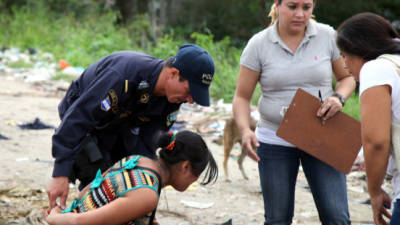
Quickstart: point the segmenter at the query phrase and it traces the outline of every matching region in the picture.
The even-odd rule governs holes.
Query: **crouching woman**
[[[186,190],[188,186],[197,180],[202,172],[207,168],[201,184],[205,185],[216,181],[218,174],[218,169],[214,158],[201,136],[190,131],[180,131],[176,135],[170,132],[161,134],[158,138],[158,147],[161,147],[158,158],[154,159],[147,158],[143,156],[132,155],[121,160],[102,174],[99,171],[95,179],[86,187],[80,192],[79,197],[71,204],[70,208],[62,211],[60,207],[55,207],[46,217],[46,221],[51,225],[67,225],[72,224],[76,225],[80,224],[84,225],[99,224],[133,224],[137,225],[148,224],[153,224],[154,217],[160,194],[161,188],[170,185],[175,189],[182,192]]]

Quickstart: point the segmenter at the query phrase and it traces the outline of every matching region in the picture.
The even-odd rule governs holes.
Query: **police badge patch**
[[[107,111],[110,110],[111,106],[110,100],[108,96],[107,95],[106,99],[104,99],[101,103],[101,108],[103,111]]]
[[[167,116],[167,119],[166,123],[167,127],[171,126],[177,119],[177,118],[179,111],[177,111],[179,110],[175,111],[171,113]]]

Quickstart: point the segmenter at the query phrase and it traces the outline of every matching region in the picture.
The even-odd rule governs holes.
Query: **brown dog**
[[[235,118],[230,118],[226,120],[226,122],[223,133],[224,156],[223,164],[225,175],[226,180],[229,181],[228,167],[227,166],[228,160],[234,144],[239,143],[241,144],[241,135],[234,119]],[[242,174],[244,179],[248,180],[248,178],[243,168],[243,161],[246,155],[247,155],[246,151],[242,148],[241,153],[238,159],[238,162],[239,168]],[[257,122],[255,119],[251,118],[250,123],[250,128],[254,131],[256,127]]]

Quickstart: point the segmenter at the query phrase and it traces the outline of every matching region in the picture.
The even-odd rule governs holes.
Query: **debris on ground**
[[[190,186],[186,192],[178,193],[170,188],[165,188],[162,193],[157,213],[157,219],[165,224],[189,225],[194,224],[210,225],[249,224],[261,224],[264,219],[262,195],[260,189],[257,164],[249,160],[246,166],[250,174],[249,180],[243,180],[237,167],[236,163],[231,163],[233,174],[231,183],[226,183],[221,175],[215,184],[205,187],[198,185]],[[78,67],[72,67],[67,61],[56,60],[52,54],[43,53],[38,49],[31,49],[25,52],[15,48],[10,48],[0,51],[0,76],[3,80],[19,82],[33,86],[33,91],[25,92],[15,90],[18,88],[1,88],[0,96],[27,97],[31,98],[52,96],[61,99],[65,94],[70,82],[51,79],[59,72],[71,73],[75,77],[84,70]],[[0,224],[16,225],[45,224],[40,211],[48,207],[47,195],[43,189],[32,187],[36,182],[33,175],[31,180],[0,179]],[[13,154],[7,161],[12,163],[11,169],[7,167],[4,173],[9,173],[18,178],[18,174],[27,173],[31,174],[38,172],[27,169],[20,169],[21,165],[35,166],[41,170],[49,170],[48,175],[50,180],[53,161],[51,157],[51,136],[48,137],[49,143],[40,143],[40,147],[34,149],[43,149],[42,155],[28,155],[26,149],[21,149],[21,142],[37,139],[39,132],[20,132],[18,126],[22,129],[54,129],[53,125],[47,124],[37,117],[31,122],[17,123],[20,119],[10,115],[2,118],[1,123],[6,124],[8,129],[16,127],[18,135],[10,133],[9,130],[1,130],[6,136],[0,134],[0,140],[10,140],[0,142],[0,149]],[[226,119],[232,117],[232,105],[219,100],[212,101],[210,107],[202,107],[195,104],[182,104],[177,121],[171,129],[177,131],[185,129],[196,131],[204,137],[218,164],[220,171],[223,157],[222,140],[222,134]],[[347,176],[347,181],[349,205],[352,224],[371,224],[372,212],[366,187],[365,167],[361,150],[351,171]],[[296,201],[295,216],[293,220],[293,225],[308,224],[320,224],[317,212],[303,171],[300,168],[296,188]],[[77,196],[76,187],[71,187],[68,203]],[[386,179],[383,187],[388,193],[392,193],[390,180]],[[236,151],[232,151],[231,157],[237,161],[239,147],[237,143]],[[252,107],[252,117],[258,120],[259,116],[256,109]],[[39,114],[42,119],[48,121],[43,115]],[[45,184],[40,183],[41,187],[46,188]],[[2,148],[14,140],[14,143]],[[29,143],[30,147],[36,143]],[[59,118],[54,112],[54,117]]]
[[[0,140],[9,140],[9,138],[1,134],[0,135]]]
[[[55,127],[51,125],[48,125],[43,122],[38,118],[35,118],[33,122],[26,122],[18,124],[18,128],[19,127],[22,129],[36,130],[43,129],[55,129]]]

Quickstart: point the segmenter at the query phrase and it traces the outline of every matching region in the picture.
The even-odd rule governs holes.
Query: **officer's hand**
[[[49,201],[49,205],[48,214],[56,205],[56,201],[59,196],[60,198],[60,207],[65,210],[66,204],[66,200],[68,195],[69,189],[68,177],[53,177],[53,178],[48,185],[46,190],[48,197]]]
[[[259,143],[253,131],[249,128],[245,130],[244,129],[242,136],[242,149],[243,147],[246,151],[249,157],[253,159],[254,161],[258,162],[260,159],[256,152],[253,149],[259,146]]]

